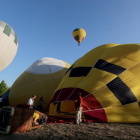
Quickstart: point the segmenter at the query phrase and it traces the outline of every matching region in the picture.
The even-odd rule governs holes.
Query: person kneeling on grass
[[[47,115],[37,111],[36,109],[33,115],[33,126],[41,125],[42,124],[46,124],[48,118]]]
[[[36,121],[39,119],[40,119],[40,115],[39,114],[34,112],[33,117],[33,126],[36,126],[40,124]]]

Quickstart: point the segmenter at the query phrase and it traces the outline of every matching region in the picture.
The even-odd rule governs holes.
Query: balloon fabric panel
[[[105,108],[105,114],[106,112],[108,122],[112,122],[123,123],[139,123],[140,121],[140,112],[139,103],[137,102],[134,103],[121,106],[117,106],[112,108]]]

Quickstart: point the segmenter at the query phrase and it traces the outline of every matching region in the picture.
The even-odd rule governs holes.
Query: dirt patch
[[[92,140],[90,139],[99,140],[140,140],[140,124],[126,124],[108,123],[84,123],[80,125],[72,124],[48,124],[36,129],[22,132],[23,133],[16,133],[5,135],[1,135],[0,133],[0,140],[49,140]]]

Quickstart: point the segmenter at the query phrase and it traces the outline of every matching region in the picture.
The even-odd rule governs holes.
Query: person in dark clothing
[[[37,109],[38,111],[43,112],[44,111],[43,107],[43,103],[44,104],[48,105],[44,102],[43,97],[41,97],[38,104]]]

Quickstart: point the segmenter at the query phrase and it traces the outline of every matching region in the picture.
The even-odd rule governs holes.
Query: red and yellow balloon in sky
[[[86,31],[84,29],[80,28],[76,28],[73,32],[73,36],[74,38],[78,43],[79,46],[80,44],[86,36]]]

